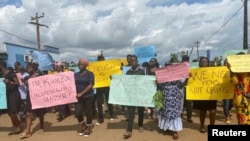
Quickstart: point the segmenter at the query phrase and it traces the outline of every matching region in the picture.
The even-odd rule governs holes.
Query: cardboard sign
[[[112,75],[112,79],[110,88],[109,103],[123,105],[134,106],[153,107],[154,107],[153,98],[154,94],[156,93],[156,89],[155,76],[143,75]]]
[[[55,74],[45,75],[37,77],[31,78],[28,81],[31,102],[32,104],[32,109],[34,109],[48,107],[65,104],[77,102],[76,94],[76,88],[75,84],[74,73],[70,71],[68,72],[59,73]]]
[[[216,100],[229,99],[233,98],[234,89],[234,85],[232,81],[231,83],[230,73],[227,67],[223,66],[221,67],[208,67],[191,69],[191,76],[188,80],[188,83],[186,89],[187,95],[187,99],[192,100]]]
[[[184,62],[177,64],[164,67],[160,68],[157,68],[155,71],[157,83],[169,82],[172,81],[179,80],[184,78],[188,78],[189,76],[189,72],[190,68],[189,67],[189,63],[187,62]]]

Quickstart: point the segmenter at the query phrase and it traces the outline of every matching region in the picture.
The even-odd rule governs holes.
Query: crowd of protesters
[[[187,84],[188,79],[184,78],[176,81],[157,83],[157,90],[163,91],[164,95],[163,109],[156,109],[152,107],[144,107],[119,105],[124,112],[126,107],[127,125],[126,132],[123,134],[124,138],[130,138],[132,134],[134,119],[137,110],[138,116],[138,121],[139,131],[144,132],[143,124],[146,112],[148,113],[148,117],[157,121],[159,128],[164,131],[170,130],[172,133],[173,139],[179,139],[178,132],[183,130],[182,120],[182,116],[185,107],[187,110],[187,121],[193,124],[192,115],[192,108],[199,110],[199,116],[200,126],[199,130],[202,134],[206,132],[205,124],[206,112],[209,111],[209,120],[210,125],[215,125],[216,116],[217,100],[196,100],[194,101],[186,100],[186,94],[185,87]],[[6,62],[0,60],[0,68],[1,76],[6,85],[7,107],[6,112],[10,117],[13,128],[8,135],[19,135],[20,139],[28,138],[32,136],[32,125],[33,117],[35,116],[39,118],[40,128],[39,133],[44,132],[44,121],[45,115],[49,108],[32,109],[32,105],[29,94],[28,80],[33,77],[37,77],[48,74],[40,71],[38,62],[28,62],[25,69],[19,62],[16,62],[13,69],[8,68]],[[74,73],[77,102],[73,104],[67,104],[50,107],[56,109],[59,114],[57,119],[58,123],[62,121],[67,117],[71,115],[73,106],[75,116],[80,128],[78,134],[82,136],[87,137],[93,133],[92,128],[95,125],[100,126],[104,121],[104,114],[103,105],[106,103],[111,122],[115,118],[114,109],[115,105],[108,103],[109,95],[109,87],[100,88],[94,89],[95,79],[94,73],[88,70],[87,68],[89,64],[88,60],[81,58],[78,62],[79,71]],[[223,99],[223,108],[225,115],[225,123],[230,124],[230,113],[234,101],[238,122],[238,124],[250,124],[249,117],[246,111],[250,111],[249,101],[249,97],[245,96],[250,92],[250,84],[249,73],[231,73],[231,77],[235,80],[235,87],[237,94],[235,94],[234,99]],[[160,67],[159,63],[156,58],[151,58],[149,62],[145,62],[139,67],[137,56],[133,55],[127,55],[128,66],[131,67],[126,73],[126,75],[155,75],[155,70]],[[54,73],[62,73],[64,70],[63,66],[61,62],[54,62]],[[209,61],[207,57],[201,57],[199,60],[199,67],[209,67]],[[182,56],[182,62],[189,61],[189,56]],[[21,73],[22,82],[19,82],[16,73]],[[98,61],[103,61],[106,59],[102,55],[97,58]],[[25,127],[21,127],[21,119],[25,118]],[[230,65],[226,61],[224,64],[230,71]],[[97,118],[97,123],[93,123],[93,118]],[[93,112],[97,109],[97,115],[95,117]],[[239,97],[245,99],[242,101],[238,101]],[[164,67],[171,65],[167,63]],[[26,96],[22,94],[26,92]],[[23,115],[18,117],[19,114]]]

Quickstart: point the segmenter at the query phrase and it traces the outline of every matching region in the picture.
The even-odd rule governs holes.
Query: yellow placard
[[[110,86],[110,76],[113,74],[120,74],[122,73],[121,68],[121,60],[119,59],[115,59],[117,60],[109,60],[101,61],[91,62],[88,67],[88,70],[93,72],[95,77],[95,83],[94,88],[105,87]]]
[[[57,71],[53,70],[48,70],[48,74],[54,74],[59,73]],[[64,69],[63,72],[68,72],[69,70],[68,69]]]
[[[250,72],[250,61],[249,63],[250,58],[250,54],[246,54],[244,55],[231,55],[227,56],[228,61],[230,64],[231,68],[230,68],[232,72]]]
[[[126,59],[121,59],[121,63],[125,66],[128,65],[127,59],[125,58]]]
[[[48,70],[48,74],[54,74],[54,70]]]
[[[190,70],[191,74],[190,78],[188,79],[188,83],[186,87],[187,97],[187,99],[192,100],[214,100],[229,99],[233,98],[234,86],[233,82],[231,82],[230,73],[227,67],[223,66],[219,66],[221,67],[213,67],[195,68]]]

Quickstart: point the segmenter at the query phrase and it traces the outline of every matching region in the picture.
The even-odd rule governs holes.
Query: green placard
[[[7,102],[6,99],[7,101],[6,96],[6,86],[4,82],[3,83],[3,78],[0,78],[0,109],[7,109]]]
[[[112,78],[110,88],[109,103],[114,104],[132,106],[152,107],[154,107],[153,98],[153,97],[156,92],[156,85],[155,80],[156,80],[155,76],[139,75],[112,75]]]

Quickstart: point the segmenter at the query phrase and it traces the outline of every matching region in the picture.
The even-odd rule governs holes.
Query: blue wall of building
[[[38,51],[38,49],[34,48],[27,47],[14,44],[8,43],[4,43],[6,48],[6,52],[8,55],[6,62],[8,66],[9,67],[13,67],[14,69],[14,63],[18,61],[19,62],[25,67],[26,67],[26,63],[24,57],[28,52],[29,54],[29,51]],[[59,50],[55,50],[57,49],[55,47],[54,50],[52,52],[48,51],[49,47],[46,47],[47,51],[40,50],[43,52],[45,52],[51,54],[56,57],[58,58],[56,59],[60,58]],[[58,51],[58,53],[54,53],[57,51]],[[58,61],[57,59],[56,61]]]
[[[7,62],[6,62],[9,67],[13,67],[14,69],[14,63],[17,61],[21,63],[25,68],[26,64],[24,60],[24,55],[25,55],[27,50],[34,50],[36,49],[26,47],[13,44],[10,44],[6,43],[6,51],[8,55]]]

